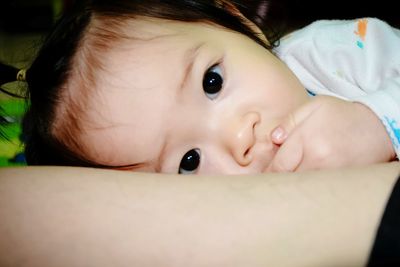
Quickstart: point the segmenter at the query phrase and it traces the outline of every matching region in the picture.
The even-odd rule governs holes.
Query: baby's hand
[[[273,143],[281,145],[269,167],[269,171],[276,172],[284,172],[353,166],[392,161],[395,157],[395,153],[388,135],[383,125],[375,114],[363,104],[351,102],[328,96],[317,96],[308,103],[302,106],[287,117],[284,122],[273,131],[271,136]]]

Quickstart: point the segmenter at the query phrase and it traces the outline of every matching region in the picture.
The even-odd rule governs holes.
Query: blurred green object
[[[65,9],[69,7],[76,0],[0,0],[0,62],[19,68],[27,68],[30,64],[40,46],[43,39],[51,28],[55,21]],[[5,119],[0,121],[0,167],[8,166],[25,165],[24,149],[21,122],[26,109],[26,101],[10,97],[0,92],[0,116]],[[7,91],[18,94],[24,91],[24,85],[17,82],[12,82],[1,87]]]
[[[0,137],[0,167],[9,166],[21,166],[26,165],[25,158],[23,152],[24,150],[21,123],[24,114],[27,106],[25,100],[17,99],[0,99],[0,108],[1,106],[0,114],[5,120],[1,125],[3,136]]]

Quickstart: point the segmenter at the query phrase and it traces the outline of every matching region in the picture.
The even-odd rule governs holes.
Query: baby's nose
[[[234,158],[239,165],[244,166],[249,165],[252,161],[253,157],[252,153],[252,149],[255,144],[256,140],[255,135],[255,126],[259,123],[260,119],[260,115],[256,112],[249,112],[241,116],[240,116],[224,123],[225,129],[221,130],[225,133],[222,137],[225,144],[227,148]]]

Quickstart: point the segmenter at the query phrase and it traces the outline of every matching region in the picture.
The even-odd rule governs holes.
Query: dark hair
[[[265,12],[268,2],[260,0],[234,0],[230,1],[224,0],[98,0],[88,1],[77,0],[74,6],[61,17],[45,40],[35,59],[26,74],[29,91],[30,105],[23,121],[23,128],[26,158],[29,165],[56,165],[79,166],[110,167],[101,165],[84,158],[83,148],[75,140],[74,129],[79,128],[79,110],[83,108],[76,99],[66,100],[64,89],[70,77],[80,72],[86,72],[88,81],[82,82],[96,82],[90,80],[90,69],[97,64],[95,53],[108,48],[112,45],[112,39],[118,38],[118,28],[128,19],[133,19],[138,16],[145,16],[171,20],[190,22],[202,22],[216,24],[246,35],[253,40],[267,49],[272,49],[275,43],[280,37],[273,29],[267,28],[268,20]],[[232,11],[236,8],[265,32],[271,44],[266,44],[237,13]],[[108,27],[97,28],[93,34],[91,29],[95,20],[107,20]],[[77,55],[82,56],[81,49],[88,45],[92,46],[85,56],[85,60],[78,59]],[[62,122],[58,116],[60,106],[64,106]],[[78,90],[80,97],[85,98],[84,86]],[[62,132],[61,137],[55,133],[55,127]],[[93,35],[92,42],[87,35]]]

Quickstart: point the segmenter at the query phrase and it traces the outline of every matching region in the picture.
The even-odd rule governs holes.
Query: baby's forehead
[[[181,61],[187,51],[195,50],[200,44],[204,47],[211,47],[213,41],[199,32],[203,31],[203,24],[173,21],[149,18],[132,20],[126,25],[121,40],[116,43],[107,52],[102,55],[103,66],[102,70],[110,71],[114,70],[119,71],[128,63],[134,64],[141,69],[147,66],[166,62],[160,62],[160,58],[166,60],[170,63],[177,61]]]
[[[148,91],[153,91],[157,88],[175,88],[179,86],[186,67],[197,53],[201,47],[205,47],[205,41],[200,38],[187,38],[187,34],[190,34],[190,25],[186,27],[186,23],[178,23],[171,21],[167,21],[156,19],[143,19],[139,20],[132,20],[130,27],[127,23],[124,34],[127,36],[123,41],[117,43],[108,51],[102,54],[102,68],[98,69],[95,74],[96,84],[95,88],[96,94],[92,95],[96,100],[108,100],[116,95],[134,91],[138,98],[145,98]],[[141,30],[136,32],[135,27]],[[204,48],[203,51],[209,51]],[[130,29],[132,33],[128,32]]]
[[[186,22],[169,20],[146,17],[139,17],[134,19],[128,19],[123,30],[123,35],[128,36],[127,40],[131,39],[139,41],[149,42],[153,41],[173,39],[183,39],[189,37],[193,38],[196,32],[202,30],[206,24],[202,23]],[[214,27],[209,25],[208,25],[208,27]]]

